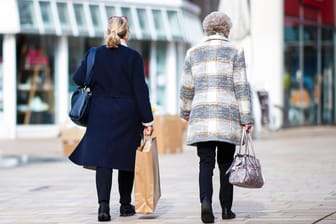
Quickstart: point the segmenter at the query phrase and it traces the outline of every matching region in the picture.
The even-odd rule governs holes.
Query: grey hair
[[[203,29],[207,35],[222,34],[226,37],[228,37],[230,32],[231,26],[232,28],[232,23],[230,17],[224,13],[222,12],[216,11],[207,15],[204,19],[202,25],[203,25]]]

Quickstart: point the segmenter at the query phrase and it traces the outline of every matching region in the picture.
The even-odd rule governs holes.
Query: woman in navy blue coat
[[[141,135],[144,129],[146,135],[151,135],[153,131],[153,117],[150,104],[148,88],[145,82],[144,75],[144,68],[142,58],[138,52],[127,47],[127,43],[129,36],[129,31],[127,17],[122,17],[114,16],[109,19],[108,29],[106,39],[106,44],[96,48],[96,53],[91,83],[92,96],[86,133],[77,147],[69,157],[71,161],[79,165],[92,167],[96,167],[96,183],[99,206],[98,213],[98,221],[106,221],[110,220],[109,204],[112,180],[112,169],[118,169],[118,179],[120,199],[120,216],[126,216],[134,215],[135,211],[134,207],[131,203],[131,196],[133,185],[136,148],[140,145]],[[84,83],[86,70],[86,55],[73,77],[74,82],[81,87]]]

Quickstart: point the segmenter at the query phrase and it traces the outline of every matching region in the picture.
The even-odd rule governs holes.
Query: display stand
[[[40,64],[36,64],[26,68],[20,69],[18,76],[18,92],[19,96],[23,94],[28,96],[25,103],[18,106],[18,113],[23,115],[23,124],[30,124],[31,122],[32,112],[48,112],[52,115],[54,111],[53,104],[54,106],[53,91],[53,87],[50,73],[50,69],[48,65]]]

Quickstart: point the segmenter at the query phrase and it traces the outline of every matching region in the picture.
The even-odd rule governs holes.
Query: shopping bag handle
[[[138,148],[137,150],[138,150],[142,152],[147,152],[151,150],[151,146],[152,138],[151,136],[146,136],[142,138],[141,140],[141,144]]]

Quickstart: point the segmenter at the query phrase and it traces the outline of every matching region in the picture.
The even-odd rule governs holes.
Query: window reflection
[[[20,16],[19,15],[20,20],[20,24],[24,27],[32,27],[37,28],[36,16],[34,10],[33,1],[18,1],[19,12]]]
[[[75,16],[77,24],[79,31],[88,31],[86,20],[85,16],[84,11],[83,5],[79,4],[74,4],[74,8]]]
[[[57,3],[57,8],[60,22],[62,30],[71,30],[71,25],[69,15],[68,8],[66,3]]]
[[[168,18],[173,39],[177,39],[179,40],[183,38],[181,28],[179,21],[177,12],[175,11],[168,11]]]
[[[106,13],[108,17],[116,15],[116,11],[114,7],[110,6],[106,6]]]
[[[44,26],[44,27],[46,30],[47,31],[55,31],[55,28],[53,22],[52,14],[50,4],[49,2],[40,2],[40,6],[42,19]]]
[[[154,22],[155,28],[157,35],[158,39],[166,39],[164,24],[162,14],[160,10],[152,10]]]
[[[121,8],[122,12],[123,17],[124,16],[127,16],[128,17],[128,21],[129,27],[131,31],[132,33],[132,31],[135,32],[134,29],[135,26],[134,25],[133,16],[132,18],[131,9],[129,8],[123,8],[125,7]]]
[[[166,83],[167,79],[166,74],[166,65],[167,47],[166,43],[162,42],[158,42],[156,46],[156,57],[157,65],[156,63],[157,68],[156,81],[156,86],[157,100],[156,105],[163,109],[166,109],[166,100],[165,102],[166,94]]]
[[[145,9],[137,9],[138,16],[139,20],[140,27],[143,39],[149,39],[151,37],[150,32],[150,30],[148,24],[148,17]]]
[[[103,33],[103,27],[101,19],[99,10],[99,6],[95,5],[90,5],[90,10],[92,21],[95,31],[95,32],[100,34]]]

